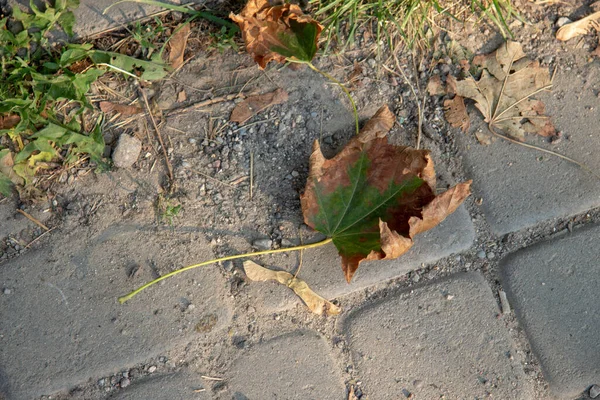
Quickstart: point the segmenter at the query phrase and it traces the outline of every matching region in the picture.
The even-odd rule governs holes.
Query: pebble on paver
[[[329,350],[324,340],[314,332],[302,331],[296,331],[261,343],[241,354],[240,358],[236,360],[228,372],[228,386],[233,398],[271,400],[278,399],[297,400],[344,400],[345,388],[340,374],[329,354]]]
[[[554,239],[514,253],[502,262],[502,282],[510,303],[531,344],[533,351],[541,363],[542,371],[551,389],[557,396],[568,399],[580,394],[592,385],[600,382],[600,298],[599,294],[600,282],[600,225],[579,229],[572,234],[563,234]]]
[[[492,229],[496,234],[501,235],[535,225],[548,219],[576,214],[600,205],[600,183],[596,177],[582,169],[559,158],[500,140],[486,146],[478,144],[473,134],[465,135],[460,134],[455,136],[460,142],[467,176],[473,179],[473,195],[483,199],[481,206]],[[565,155],[584,163],[595,172],[600,168],[600,157],[596,154],[600,144],[600,137],[597,133],[600,114],[597,96],[592,88],[600,83],[600,77],[591,65],[587,78],[579,77],[572,73],[559,71],[554,79],[552,92],[538,96],[546,105],[547,115],[551,116],[557,130],[562,132],[562,140],[550,146],[544,138],[528,135],[527,142]],[[472,124],[471,133],[478,130],[487,131],[487,126],[479,119]],[[587,88],[578,91],[572,88]]]
[[[154,278],[157,271],[167,271],[176,266],[211,257],[209,246],[201,237],[191,240],[189,234],[149,229],[137,226],[115,226],[88,239],[84,228],[71,233],[56,229],[52,234],[59,241],[1,265],[0,287],[12,288],[11,295],[0,295],[0,394],[12,400],[29,400],[38,396],[68,389],[89,379],[140,363],[172,347],[202,337],[208,333],[196,330],[197,324],[211,314],[212,330],[216,330],[230,323],[232,303],[225,289],[227,285],[217,268],[207,268],[185,277],[173,277],[167,286],[155,285],[123,305],[117,303],[117,297]]]
[[[480,273],[461,273],[414,290],[402,292],[372,304],[367,304],[350,315],[344,324],[358,379],[363,382],[364,392],[371,398],[381,400],[402,398],[404,392],[413,394],[417,399],[461,398],[532,399],[532,392],[520,364],[514,357],[515,351],[514,346],[502,321],[498,319],[499,309],[490,288]]]

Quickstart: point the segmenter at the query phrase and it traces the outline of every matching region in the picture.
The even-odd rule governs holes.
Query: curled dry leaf
[[[594,29],[600,30],[600,23],[596,20],[600,20],[600,11],[599,11],[592,14],[577,21],[566,24],[559,28],[556,35],[557,40],[566,41],[578,36],[581,35],[587,34],[591,28],[596,28]]]
[[[184,62],[184,55],[187,44],[187,40],[190,34],[190,24],[186,23],[185,25],[181,26],[171,38],[169,41],[169,64],[176,70],[182,66]]]
[[[544,103],[531,97],[551,87],[552,83],[548,69],[540,67],[539,62],[530,60],[525,55],[520,44],[516,42],[509,41],[500,46],[496,51],[490,54],[477,56],[472,63],[483,68],[481,76],[477,82],[471,75],[466,79],[458,81],[452,76],[448,76],[449,91],[464,98],[468,98],[475,101],[475,106],[483,115],[491,131],[498,129],[513,138],[524,141],[526,133],[536,133],[542,136],[553,136],[556,132],[554,127],[548,116],[544,115]]]
[[[21,120],[20,116],[16,114],[8,114],[6,115],[0,115],[0,130],[5,129],[10,129],[18,125]]]
[[[271,6],[269,0],[249,0],[240,14],[230,14],[230,18],[239,25],[246,45],[246,49],[253,57],[260,67],[264,69],[269,62],[273,60],[282,63],[288,58],[309,62],[316,55],[318,38],[323,27],[309,16],[305,15],[298,5],[287,3],[283,5]]]
[[[288,100],[288,94],[284,89],[279,88],[272,92],[260,95],[249,96],[243,101],[237,104],[231,114],[230,119],[231,122],[243,123],[256,114],[271,106],[283,103]]]
[[[105,113],[109,113],[114,112],[118,113],[125,117],[130,116],[141,113],[143,111],[140,107],[132,105],[127,105],[115,103],[107,101],[101,101],[99,104],[100,109]]]
[[[455,95],[453,99],[448,99],[444,101],[444,114],[446,119],[452,127],[461,128],[462,132],[467,132],[470,126],[470,121],[465,105],[463,97]]]
[[[470,193],[470,182],[462,183],[437,196],[434,166],[428,151],[389,144],[386,136],[396,119],[387,106],[383,106],[355,137],[332,159],[325,159],[317,141],[314,145],[310,161],[309,177],[301,201],[304,218],[306,224],[331,238],[342,258],[342,268],[349,283],[362,261],[397,258],[411,248],[415,235],[431,228],[441,222],[459,206]]]
[[[296,278],[291,274],[285,271],[276,271],[265,268],[252,261],[248,260],[243,263],[245,272],[249,279],[256,281],[265,281],[274,280],[282,284],[287,286],[295,292],[303,301],[312,312],[318,315],[326,314],[329,315],[336,315],[342,312],[340,308],[312,291],[306,283],[300,279]]]

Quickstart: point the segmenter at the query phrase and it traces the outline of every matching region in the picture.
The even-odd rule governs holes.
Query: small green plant
[[[238,47],[235,39],[237,32],[223,25],[219,31],[209,34],[212,39],[212,41],[208,48],[217,50],[222,53],[226,50],[231,49],[237,51]]]
[[[14,185],[31,186],[37,172],[75,163],[83,157],[88,157],[97,166],[105,166],[102,160],[105,145],[101,131],[102,117],[95,119],[92,127],[83,130],[85,113],[93,109],[86,96],[92,84],[109,69],[147,80],[160,79],[167,74],[166,66],[159,62],[138,60],[121,54],[102,51],[93,49],[91,44],[60,44],[50,41],[50,32],[59,29],[72,36],[75,19],[73,11],[79,4],[79,0],[56,0],[53,7],[48,5],[42,11],[33,0],[29,4],[31,12],[24,12],[17,5],[13,9],[12,16],[0,19],[0,130],[0,150],[3,154],[0,172],[0,195],[9,196]]]
[[[152,59],[152,54],[158,49],[156,45],[156,38],[161,36],[166,30],[162,22],[158,17],[154,17],[154,24],[143,24],[138,21],[134,23],[133,28],[129,32],[131,33],[132,37],[142,48],[144,56],[148,59]]]
[[[165,221],[168,225],[172,225],[174,220],[179,214],[182,208],[182,204],[177,204],[171,199],[162,195],[159,195],[157,201],[157,209],[160,222],[161,221]]]

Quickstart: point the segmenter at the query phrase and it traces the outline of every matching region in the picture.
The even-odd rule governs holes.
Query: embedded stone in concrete
[[[216,268],[207,268],[171,278],[165,284],[151,287],[123,305],[117,302],[118,297],[175,268],[212,257],[209,246],[198,233],[159,231],[141,226],[114,226],[98,235],[81,227],[72,233],[56,230],[52,232],[50,243],[43,248],[0,265],[0,287],[11,289],[9,294],[0,293],[0,395],[12,400],[29,399],[67,389],[90,378],[105,376],[144,361],[174,346],[202,338],[206,333],[227,325],[231,317],[231,301],[227,295],[225,280]]]
[[[330,244],[326,246],[305,251],[303,257],[303,265],[299,277],[306,281],[312,289],[326,298],[331,299],[351,293],[372,285],[400,276],[425,264],[433,263],[454,253],[459,253],[468,249],[473,242],[475,234],[474,228],[469,215],[465,207],[461,206],[438,226],[422,234],[416,236],[414,245],[407,253],[396,259],[362,263],[352,280],[352,284],[347,283],[342,272],[340,258],[334,245]],[[256,297],[260,306],[268,311],[275,311],[291,307],[299,301],[286,287],[270,282],[252,283],[249,289],[252,295]],[[289,258],[279,257],[271,261],[269,265],[289,269],[292,263]]]
[[[263,400],[282,399],[290,400],[299,399],[339,400],[344,399],[345,389],[341,376],[329,354],[329,350],[323,339],[313,332],[305,331],[296,331],[262,343],[248,350],[237,359],[228,372],[228,387],[234,399],[259,399]]]
[[[461,145],[466,173],[474,180],[473,187],[474,196],[483,198],[482,208],[493,231],[500,235],[526,228],[548,219],[572,215],[600,206],[600,182],[598,178],[571,163],[550,155],[500,140],[486,146],[478,144],[473,134],[476,130],[488,131],[487,125],[480,120],[473,127],[468,135],[456,135]],[[557,130],[562,132],[561,142],[550,144],[543,138],[533,135],[527,135],[527,142],[562,154],[584,163],[594,171],[600,170],[600,158],[597,154],[600,144],[600,137],[597,133],[600,114],[597,97],[593,88],[600,84],[600,76],[591,64],[586,77],[581,77],[569,72],[559,71],[554,81],[553,92],[538,96],[545,102],[547,115],[551,116]],[[471,115],[475,115],[478,111],[472,110]]]
[[[532,391],[519,362],[513,359],[514,347],[506,329],[498,318],[499,310],[490,288],[480,273],[461,273],[444,280],[409,291],[405,291],[359,309],[348,317],[344,324],[353,361],[358,374],[358,379],[362,380],[365,394],[374,399],[398,399],[408,392],[420,399],[459,398],[532,399]]]
[[[194,374],[190,372],[180,372],[172,374],[159,376],[150,376],[135,382],[128,387],[112,395],[109,399],[114,400],[172,400],[176,399],[195,400],[199,400],[210,399],[210,388],[207,388],[200,377],[200,374]]]
[[[600,316],[599,312],[600,264],[600,226],[595,225],[557,238],[514,253],[502,262],[502,282],[510,302],[529,340],[551,390],[558,396],[564,398],[573,398],[591,386],[600,382]]]

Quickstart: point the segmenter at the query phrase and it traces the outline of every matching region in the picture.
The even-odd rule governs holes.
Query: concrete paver
[[[597,291],[600,286],[600,249],[598,245],[600,238],[600,226],[592,226],[516,252],[503,261],[502,281],[508,297],[538,359],[551,390],[560,398],[572,398],[594,384],[600,384],[600,313],[600,298]]]
[[[0,265],[0,314],[0,393],[12,400],[24,400],[66,389],[93,377],[103,376],[146,360],[171,347],[200,337],[229,323],[231,316],[231,301],[225,294],[225,280],[216,268],[207,268],[185,277],[172,277],[168,287],[158,286],[149,289],[124,305],[117,303],[117,297],[153,278],[153,269],[164,273],[165,269],[209,257],[208,245],[181,233],[158,233],[136,226],[116,226],[87,239],[81,229],[71,236],[67,232],[53,231],[52,238],[60,242],[29,253]],[[195,329],[201,323],[200,333]]]
[[[306,400],[341,400],[345,398],[345,387],[338,371],[329,355],[329,351],[323,339],[313,332],[303,331],[296,331],[264,342],[249,350],[236,361],[228,372],[229,387],[235,400],[299,399]]]
[[[151,376],[135,382],[130,386],[109,397],[110,400],[172,400],[176,399],[189,400],[202,400],[210,398],[210,392],[205,388],[199,375],[188,372],[180,372],[172,374],[159,376]]]
[[[331,299],[348,294],[402,275],[412,270],[420,268],[422,264],[432,263],[447,256],[467,250],[472,245],[475,235],[474,228],[469,215],[465,208],[463,205],[438,226],[416,237],[414,246],[405,254],[397,259],[362,263],[355,275],[351,284],[347,284],[342,271],[340,259],[335,246],[331,245],[309,250],[304,252],[302,269],[299,277],[306,281],[316,292],[325,297]],[[250,289],[262,306],[270,311],[275,311],[293,306],[297,301],[294,295],[289,293],[289,289],[280,285],[269,282],[263,283],[253,283]],[[289,266],[281,263],[280,268]]]
[[[471,135],[457,134],[457,138],[461,144],[467,175],[474,180],[473,187],[474,196],[483,198],[482,208],[493,231],[500,235],[526,228],[552,218],[573,215],[600,205],[600,182],[596,177],[574,165],[556,157],[499,140],[487,146],[480,145]],[[595,152],[600,146],[600,137],[597,133],[597,123],[600,119],[600,109],[593,87],[600,85],[600,77],[591,65],[588,77],[579,77],[572,73],[556,73],[553,92],[539,96],[546,104],[547,114],[551,116],[557,130],[562,131],[563,138],[557,145],[550,145],[543,139],[529,134],[527,142],[566,155],[584,163],[593,170],[600,170],[600,159]],[[487,127],[481,120],[472,130],[477,129],[487,132]],[[570,104],[577,104],[577,107],[565,107]],[[472,109],[471,114],[477,113]]]
[[[359,309],[350,315],[344,324],[356,369],[364,385],[364,392],[374,399],[398,399],[408,392],[412,393],[419,399],[462,398],[532,399],[532,392],[519,362],[513,359],[514,347],[506,329],[497,317],[499,311],[490,288],[480,273],[462,273],[411,291],[406,291]]]

